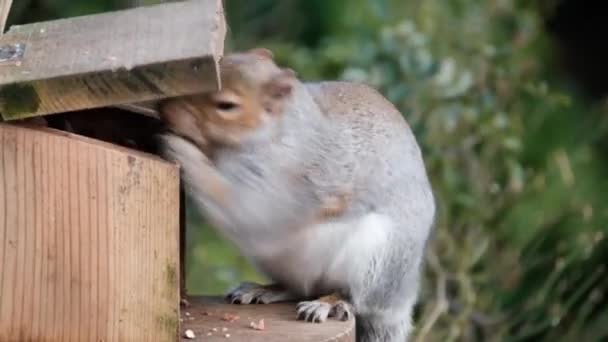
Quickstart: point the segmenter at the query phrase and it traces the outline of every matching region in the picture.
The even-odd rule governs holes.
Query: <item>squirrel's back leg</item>
[[[347,296],[347,300],[357,320],[358,334],[358,341],[380,341],[384,342],[405,341],[412,328],[412,312],[417,298],[421,266],[424,248],[424,241],[420,241],[410,234],[412,227],[408,229],[400,229],[397,225],[400,221],[392,219],[390,215],[379,213],[368,213],[350,225],[351,232],[342,236],[348,236],[339,246],[327,270],[327,283],[342,283],[345,287],[338,290]]]
[[[422,261],[423,249],[421,244],[417,244],[415,240],[398,234],[392,237],[389,244],[371,264],[367,272],[362,275],[360,282],[353,282],[351,289],[351,300],[355,309],[358,342],[401,342],[406,341],[412,329],[412,313],[417,300],[420,277],[420,268]]]

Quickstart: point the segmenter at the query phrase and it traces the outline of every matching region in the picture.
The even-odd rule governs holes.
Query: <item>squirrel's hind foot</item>
[[[321,323],[326,321],[328,317],[334,318],[341,321],[346,321],[353,317],[353,314],[351,305],[343,300],[336,294],[325,296],[313,301],[305,301],[298,303],[296,308],[298,316],[298,319],[310,322]]]
[[[276,284],[268,285],[262,285],[250,282],[243,282],[228,292],[225,298],[232,304],[267,304],[293,300],[299,299],[293,295],[282,287]]]

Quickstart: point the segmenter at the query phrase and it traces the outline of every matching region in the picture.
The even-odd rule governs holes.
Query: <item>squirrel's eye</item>
[[[237,104],[233,102],[225,101],[218,101],[216,104],[217,109],[224,111],[229,111],[233,110],[237,108]]]

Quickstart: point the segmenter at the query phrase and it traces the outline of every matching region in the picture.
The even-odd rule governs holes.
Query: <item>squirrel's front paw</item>
[[[249,304],[253,303],[258,304],[267,304],[298,299],[289,292],[278,285],[262,285],[250,282],[243,282],[233,289],[229,291],[226,297],[229,302],[233,304]]]
[[[320,323],[326,321],[327,317],[331,317],[343,321],[349,320],[353,315],[350,304],[340,299],[338,295],[333,294],[331,295],[322,297],[313,301],[305,301],[298,303],[297,307],[298,319],[304,320],[306,321]]]

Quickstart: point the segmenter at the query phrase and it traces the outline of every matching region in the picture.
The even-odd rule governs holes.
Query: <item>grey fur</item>
[[[240,148],[226,149],[218,153],[212,164],[195,146],[175,135],[164,136],[165,156],[181,164],[185,184],[198,205],[215,227],[229,239],[263,272],[300,297],[322,296],[335,291],[343,294],[353,307],[357,320],[357,341],[405,342],[410,333],[412,311],[417,299],[420,274],[424,251],[434,218],[435,203],[419,147],[410,129],[398,111],[376,91],[364,85],[340,82],[325,82],[313,84],[297,83],[283,118],[267,122],[263,128],[251,134]],[[324,197],[340,191],[352,192],[348,209],[341,215],[326,222],[318,222],[317,213]],[[229,205],[218,204],[201,184],[200,178],[209,173],[221,178],[230,199]]]

